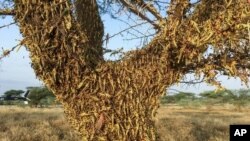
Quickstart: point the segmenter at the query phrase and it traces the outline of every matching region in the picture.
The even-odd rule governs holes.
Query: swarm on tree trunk
[[[249,47],[250,7],[247,0],[202,0],[193,8],[193,12],[189,14],[192,4],[187,0],[171,0],[167,17],[163,18],[152,5],[148,4],[144,1],[121,0],[119,1],[131,11],[154,26],[158,32],[154,39],[144,48],[126,53],[122,60],[114,62],[105,62],[103,58],[102,46],[103,26],[95,0],[76,0],[74,10],[71,2],[67,0],[34,0],[30,1],[16,0],[14,12],[7,12],[14,14],[24,38],[21,43],[26,46],[29,51],[35,73],[54,93],[62,103],[67,117],[72,124],[83,136],[83,140],[116,140],[127,141],[131,140],[144,141],[151,141],[156,140],[154,118],[159,105],[158,97],[165,93],[165,89],[175,83],[179,82],[186,73],[193,71],[198,74],[204,73],[207,82],[218,85],[214,69],[233,76],[238,76],[244,81],[248,81],[247,76],[249,72]],[[137,9],[142,6],[156,18],[157,22],[152,21]],[[214,48],[214,54],[204,58],[204,53],[211,44]]]
[[[23,44],[27,47],[31,54],[32,64],[37,76],[45,82],[47,86],[51,88],[59,100],[63,103],[67,117],[72,124],[83,136],[85,140],[155,140],[155,131],[153,119],[159,106],[158,97],[164,93],[166,87],[174,82],[179,78],[179,74],[174,74],[173,70],[168,70],[167,65],[161,66],[156,65],[160,58],[162,49],[158,49],[154,51],[153,47],[131,53],[132,57],[128,57],[120,62],[104,62],[99,55],[102,55],[101,46],[103,27],[96,7],[96,3],[88,1],[87,11],[92,11],[86,15],[78,14],[79,18],[75,20],[72,16],[70,4],[66,1],[60,2],[40,1],[36,3],[28,3],[16,2],[15,9],[16,13],[15,17],[19,24],[22,33],[24,37]],[[85,1],[81,1],[81,4],[85,5]],[[89,22],[86,18],[92,19]],[[163,75],[168,73],[170,75]]]

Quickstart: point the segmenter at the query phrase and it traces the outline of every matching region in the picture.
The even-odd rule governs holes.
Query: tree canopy
[[[40,103],[40,105],[42,104],[42,100],[43,100],[47,98],[53,98],[55,97],[52,92],[45,87],[29,87],[26,89],[30,90],[30,92],[28,96],[28,97],[30,100],[30,104],[33,105],[38,106]]]
[[[8,90],[10,91],[6,91],[4,94],[4,96],[8,98],[9,97],[20,97],[23,92],[24,94],[24,91],[22,90]]]

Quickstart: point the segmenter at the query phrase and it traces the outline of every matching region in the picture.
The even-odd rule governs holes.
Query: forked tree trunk
[[[83,136],[83,140],[98,141],[96,140],[123,141],[152,141],[156,140],[155,134],[154,119],[159,103],[158,99],[160,95],[164,93],[166,88],[181,79],[182,75],[192,70],[198,74],[204,72],[206,80],[210,83],[216,84],[215,75],[209,70],[218,70],[234,76],[239,76],[242,80],[247,82],[247,77],[248,72],[238,73],[237,68],[247,69],[250,64],[244,65],[249,59],[245,53],[249,50],[248,46],[249,40],[245,38],[249,33],[249,6],[247,1],[223,1],[208,0],[200,1],[199,5],[195,6],[195,11],[190,16],[188,12],[193,10],[190,0],[171,0],[167,18],[159,18],[157,24],[153,23],[160,31],[148,45],[142,49],[134,51],[128,52],[121,61],[111,62],[105,62],[103,58],[102,46],[103,26],[95,0],[76,0],[75,7],[73,7],[70,0],[15,0],[15,18],[19,25],[22,34],[24,38],[22,42],[30,52],[33,67],[37,76],[51,89],[64,106],[65,112],[70,122]],[[122,0],[121,2],[127,6],[133,13],[137,14],[135,7],[132,3],[140,3],[140,1],[126,1]],[[211,44],[215,47],[215,54],[206,58],[201,57]],[[156,11],[148,6],[144,7],[158,17]],[[229,59],[227,54],[236,54],[232,56]],[[226,25],[230,25],[229,29]]]
[[[124,57],[122,61],[112,62],[104,62],[102,54],[102,46],[103,26],[98,13],[96,2],[92,0],[83,0],[77,4],[78,11],[76,11],[77,19],[72,16],[72,6],[68,0],[41,0],[30,1],[16,0],[15,5],[15,18],[20,27],[20,30],[24,38],[22,44],[26,46],[30,53],[32,64],[36,74],[54,93],[64,106],[65,113],[70,122],[82,135],[84,140],[91,140],[96,141],[101,140],[118,141],[152,141],[156,140],[155,132],[154,119],[157,110],[159,106],[159,96],[164,93],[166,88],[178,80],[180,76],[166,67],[166,57],[162,58],[162,52],[165,57],[162,47],[149,46],[143,50],[130,52]],[[82,13],[79,12],[81,8],[86,8]]]

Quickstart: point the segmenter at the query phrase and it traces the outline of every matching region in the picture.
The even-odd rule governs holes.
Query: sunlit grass
[[[81,139],[76,132],[74,132],[66,121],[64,117],[63,112],[61,108],[54,108],[50,109],[42,108],[35,108],[5,107],[0,107],[0,141],[77,141]]]
[[[190,108],[183,107],[170,105],[163,107],[159,110],[157,124],[159,130],[158,131],[161,137],[162,141],[225,141],[229,140],[229,124],[250,124],[250,110],[248,107],[244,107],[243,106],[244,110],[238,111],[235,110],[232,105],[222,106],[213,106],[209,108],[201,106],[202,107]]]
[[[160,108],[156,121],[158,133],[162,141],[224,141],[229,140],[229,124],[250,124],[250,109],[244,106],[242,111],[236,111],[231,105],[223,106],[212,106],[212,108],[207,108],[206,106],[192,107],[185,107],[173,105],[167,105]],[[72,129],[65,119],[61,108],[50,108],[8,107],[0,106],[0,141],[80,141],[81,137]]]

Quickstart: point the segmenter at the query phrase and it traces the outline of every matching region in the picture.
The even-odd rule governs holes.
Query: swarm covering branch
[[[154,39],[144,48],[127,52],[123,58],[119,61],[113,62],[109,61],[105,62],[102,57],[103,53],[101,48],[103,32],[103,26],[99,16],[96,1],[82,0],[76,4],[78,11],[76,12],[77,18],[73,15],[72,4],[67,0],[50,0],[21,1],[15,0],[15,18],[19,25],[24,38],[21,44],[25,45],[31,54],[32,65],[38,77],[55,93],[57,97],[63,104],[67,117],[72,124],[83,136],[83,140],[107,140],[111,141],[116,140],[126,141],[131,140],[144,141],[153,141],[157,139],[155,134],[156,130],[154,126],[154,117],[159,106],[159,102],[158,98],[165,93],[166,88],[180,81],[186,73],[192,70],[198,75],[204,72],[206,81],[215,85],[219,85],[215,79],[216,73],[214,70],[223,71],[232,76],[239,76],[243,81],[247,82],[247,77],[250,69],[243,64],[249,64],[249,25],[250,6],[246,0],[201,0],[195,7],[193,13],[187,14],[189,10],[190,6],[189,0],[172,0],[168,10],[168,17],[160,20],[157,24],[160,30]],[[214,50],[213,54],[206,57],[202,56],[209,46],[213,46]],[[135,5],[128,5],[133,13]]]
[[[9,16],[15,15],[15,14],[14,10],[6,9],[0,9],[0,15],[11,15]]]

